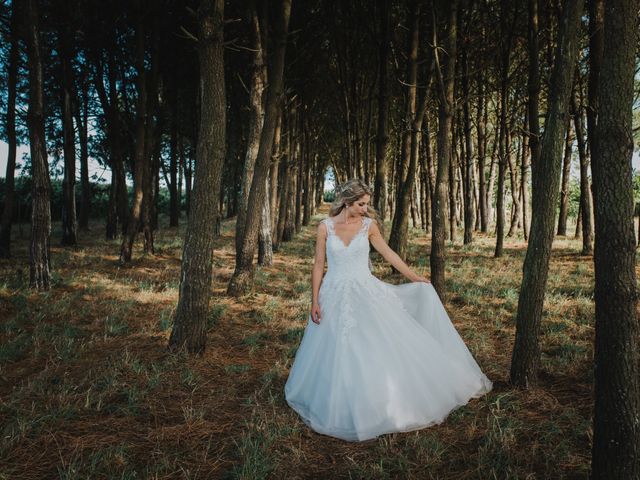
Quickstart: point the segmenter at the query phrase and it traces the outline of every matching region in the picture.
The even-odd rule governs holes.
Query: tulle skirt
[[[364,441],[385,433],[411,431],[442,422],[452,410],[491,390],[492,384],[481,370],[452,324],[434,288],[430,284],[412,283],[396,286],[381,281],[372,275],[338,279],[326,275],[320,291],[319,300],[322,317],[319,326],[309,319],[285,387],[286,401],[315,432],[351,441]]]

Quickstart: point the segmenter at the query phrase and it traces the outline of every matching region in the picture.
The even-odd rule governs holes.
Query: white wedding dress
[[[321,323],[316,325],[309,319],[285,387],[285,396],[288,403],[314,431],[349,441],[363,441],[385,433],[411,431],[442,422],[452,410],[491,390],[492,384],[482,372],[452,324],[432,284],[418,282],[395,286],[377,279],[370,271],[368,231],[371,219],[364,216],[362,228],[347,246],[335,233],[331,217],[324,220],[328,233],[326,248],[328,270],[322,281],[318,299],[321,311]]]

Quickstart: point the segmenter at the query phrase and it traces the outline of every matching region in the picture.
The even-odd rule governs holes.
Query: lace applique
[[[372,221],[372,219],[368,217],[362,217],[362,225],[356,234],[355,233],[347,245],[340,236],[336,234],[335,230],[335,226],[333,218],[329,217],[322,221],[325,225],[327,229],[327,235],[336,237],[339,242],[346,248],[347,248],[356,240],[363,234],[368,232],[369,227]]]

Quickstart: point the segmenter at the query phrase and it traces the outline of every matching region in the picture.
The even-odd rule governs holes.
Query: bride
[[[427,279],[413,272],[386,243],[375,220],[375,212],[369,205],[372,190],[364,183],[356,178],[341,184],[328,217],[318,225],[315,258],[312,276],[312,304],[310,317],[285,386],[285,396],[288,403],[314,431],[349,441],[364,441],[385,433],[411,431],[442,422],[452,410],[491,390],[492,384],[480,369],[452,324],[436,292]],[[372,275],[369,266],[369,243],[373,246],[388,262],[413,283],[396,286],[383,282]],[[329,267],[323,278],[325,257]]]

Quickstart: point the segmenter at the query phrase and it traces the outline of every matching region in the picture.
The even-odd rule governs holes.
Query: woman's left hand
[[[412,281],[417,282],[431,283],[429,279],[426,278],[421,276],[416,276],[418,277],[414,280]]]

